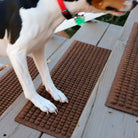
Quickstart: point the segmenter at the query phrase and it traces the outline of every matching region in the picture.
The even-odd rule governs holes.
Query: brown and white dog
[[[57,112],[57,107],[48,100],[40,96],[36,91],[30,76],[27,66],[26,60],[26,56],[31,53],[41,76],[44,85],[45,85],[46,89],[56,101],[59,101],[63,103],[68,101],[67,97],[59,90],[55,87],[50,76],[47,64],[45,61],[45,45],[52,36],[54,32],[58,25],[62,23],[65,18],[64,17],[61,12],[61,10],[57,0],[0,0],[0,56],[5,56],[9,58],[21,84],[26,98],[30,100],[33,104],[45,112],[49,113]],[[98,13],[102,12],[109,13],[120,16],[124,14],[128,11],[132,9],[137,3],[137,1],[129,0],[64,0],[65,5],[73,16],[80,12],[89,12]]]

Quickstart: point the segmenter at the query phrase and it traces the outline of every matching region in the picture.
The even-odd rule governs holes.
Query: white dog
[[[123,15],[127,11],[133,8],[138,2],[131,0],[63,0],[46,0],[0,0],[0,56],[5,56],[9,57],[11,63],[16,73],[21,84],[26,98],[30,100],[33,104],[45,112],[56,113],[57,109],[54,104],[37,94],[32,81],[27,67],[26,57],[30,52],[32,55],[35,63],[38,69],[42,79],[44,85],[45,85],[46,89],[56,101],[64,102],[68,102],[68,100],[64,94],[54,86],[45,60],[45,45],[47,41],[51,38],[56,28],[60,24],[64,21],[65,17],[68,19],[74,16],[79,12],[96,12],[98,13],[103,12],[110,13],[116,15]],[[68,10],[64,9],[67,7]]]

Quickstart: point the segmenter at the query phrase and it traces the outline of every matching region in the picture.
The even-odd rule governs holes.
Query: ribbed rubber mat
[[[77,41],[75,41],[72,45],[67,51],[61,59],[54,68],[51,73],[52,78],[57,88],[64,92],[67,97],[69,101],[68,105],[67,103],[62,104],[53,100],[50,95],[46,92],[44,87],[40,86],[38,89],[38,93],[49,100],[56,105],[59,111],[57,115],[53,114],[46,115],[48,114],[43,112],[42,112],[38,109],[30,102],[27,103],[23,109],[16,118],[15,120],[18,122],[38,130],[49,134],[58,137],[70,137],[72,134],[83,110],[88,100],[89,96],[90,96],[95,85],[106,63],[111,51],[106,49],[101,48]]]
[[[126,46],[120,63],[117,71],[116,76],[114,80],[109,94],[106,103],[106,105],[112,108],[113,108],[132,114],[138,116],[138,23],[135,23],[133,27],[132,31]]]
[[[22,88],[14,71],[12,67],[7,73],[0,78],[0,117],[4,112],[16,99],[22,92],[23,91]],[[27,57],[28,66],[32,79],[36,79],[35,78],[38,74],[38,72],[36,68],[32,59],[33,58]]]

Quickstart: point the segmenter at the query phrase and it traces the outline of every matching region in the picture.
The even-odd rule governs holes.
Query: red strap
[[[58,3],[60,7],[61,11],[63,11],[67,9],[63,1],[64,0],[57,0]]]
[[[71,13],[70,13],[65,5],[63,0],[57,0],[58,3],[63,15],[66,19],[71,19],[72,17]]]

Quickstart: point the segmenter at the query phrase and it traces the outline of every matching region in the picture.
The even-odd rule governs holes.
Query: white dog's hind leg
[[[46,112],[51,112],[51,113],[55,112],[55,113],[57,112],[57,108],[48,100],[47,100],[39,95],[37,93],[34,86],[28,70],[26,59],[26,55],[24,51],[18,50],[16,46],[14,45],[8,45],[7,53],[11,62],[16,73],[21,84],[26,98],[32,101],[32,103],[43,111]]]
[[[53,83],[53,82],[50,75],[48,67],[46,62],[45,53],[45,47],[42,48],[32,53],[34,61],[39,71],[43,82],[46,88],[46,89],[51,95],[54,99],[54,100],[59,101],[63,103],[66,102],[68,103],[68,99],[67,98],[61,91],[57,89]]]

